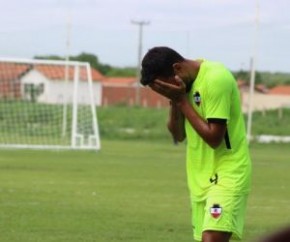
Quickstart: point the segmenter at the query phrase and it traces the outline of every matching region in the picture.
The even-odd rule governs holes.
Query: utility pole
[[[150,24],[150,22],[148,21],[136,21],[132,20],[131,23],[139,26],[139,32],[138,49],[138,55],[136,73],[136,89],[135,104],[138,106],[140,106],[140,85],[139,81],[140,79],[141,63],[142,53],[143,31],[143,27]]]
[[[250,86],[248,104],[249,104],[248,111],[247,130],[247,136],[248,142],[250,142],[252,137],[251,131],[252,127],[252,119],[253,105],[253,101],[255,82],[255,78],[257,62],[258,48],[258,42],[259,22],[259,0],[256,0],[256,13],[255,24],[254,43],[253,57],[251,59],[251,69]]]

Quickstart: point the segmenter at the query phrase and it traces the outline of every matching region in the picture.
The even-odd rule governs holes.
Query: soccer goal
[[[95,74],[96,70],[92,69],[88,63],[72,61],[30,60],[0,58],[0,148],[22,148],[45,149],[81,149],[100,150],[100,140],[96,108],[100,103],[101,86]]]

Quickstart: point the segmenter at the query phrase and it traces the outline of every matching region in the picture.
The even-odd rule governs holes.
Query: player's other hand
[[[186,86],[182,79],[178,76],[177,75],[172,78],[165,81],[159,79],[155,79],[153,83],[149,84],[150,88],[156,92],[166,97],[174,102],[178,102],[183,98],[185,97],[186,93]]]

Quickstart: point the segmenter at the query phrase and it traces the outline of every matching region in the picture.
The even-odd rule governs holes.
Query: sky
[[[0,0],[0,57],[32,58],[37,55],[77,55],[84,52],[96,55],[101,63],[119,67],[136,66],[138,61],[139,27],[131,21],[145,21],[150,24],[143,26],[142,51],[142,57],[149,48],[156,46],[167,46],[176,50],[186,58],[191,59],[202,58],[222,62],[232,70],[250,70],[250,60],[254,57],[256,69],[260,71],[283,72],[290,72],[290,25],[289,0],[146,0],[22,0]],[[70,48],[66,47],[69,38]],[[67,31],[70,29],[68,39]]]

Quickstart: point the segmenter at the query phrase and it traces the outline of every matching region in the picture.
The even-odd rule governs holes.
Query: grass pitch
[[[63,242],[67,241],[72,242],[151,242],[176,241],[180,242],[193,241],[190,222],[191,216],[185,174],[185,149],[184,145],[175,146],[167,142],[109,141],[103,141],[102,150],[97,153],[93,152],[84,152],[62,151],[64,152],[10,150],[0,151],[0,242],[7,242]],[[289,172],[290,168],[290,153],[289,144],[273,144],[269,145],[255,145],[251,146],[253,162],[253,188],[249,200],[246,223],[244,242],[254,241],[259,237],[284,226],[290,223],[290,194],[289,190],[290,180]]]

